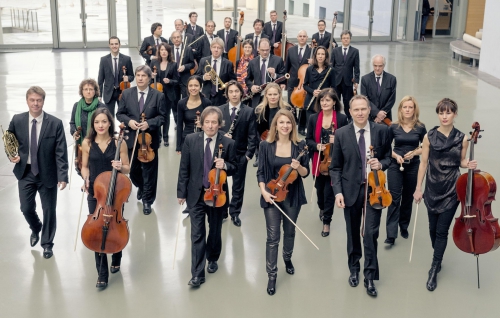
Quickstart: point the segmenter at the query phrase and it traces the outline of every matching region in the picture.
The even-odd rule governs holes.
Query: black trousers
[[[112,96],[108,103],[105,104],[108,109],[114,118],[115,118],[115,106],[118,102],[118,98],[121,93],[121,91],[118,87],[118,89],[114,89],[113,92]]]
[[[245,186],[246,174],[248,161],[245,154],[237,155],[238,160],[237,165],[237,169],[236,173],[232,177],[232,181],[231,200],[229,206],[229,212],[231,217],[238,216],[241,212],[243,201]]]
[[[364,200],[364,184],[360,186],[357,200],[353,205],[344,209],[344,215],[346,223],[347,241],[348,265],[351,273],[360,271],[360,260],[362,255],[360,229],[362,218],[362,212]],[[367,202],[367,208],[365,220],[365,230],[363,240],[364,254],[364,277],[368,279],[379,280],[379,273],[377,253],[377,241],[379,234],[380,221],[382,210],[375,209]]]
[[[334,209],[335,201],[335,197],[333,191],[330,175],[324,175],[320,174],[320,175],[316,177],[315,183],[315,187],[317,190],[317,196],[318,198],[317,203],[320,210],[323,210],[323,224],[330,224],[332,219]]]
[[[218,261],[222,248],[222,241],[221,234],[223,215],[225,208],[214,208],[206,205],[203,198],[205,190],[202,190],[199,200],[193,207],[189,209],[189,213],[191,224],[191,239],[192,265],[191,267],[192,277],[205,277],[205,267],[206,261]],[[209,229],[208,238],[206,232],[205,214],[208,218]]]
[[[108,261],[106,253],[99,253],[95,252],[96,267],[98,275],[98,282],[108,282],[109,273],[108,266]],[[97,201],[94,197],[92,193],[94,191],[89,191],[89,195],[87,197],[87,201],[89,210],[89,214],[93,214],[95,211],[97,205]],[[121,262],[122,255],[122,251],[112,254],[112,261],[111,266],[120,266]]]
[[[458,201],[456,206],[444,212],[440,213],[436,213],[432,211],[428,210],[429,226],[429,232],[432,246],[434,250],[433,261],[441,263],[443,259],[444,253],[446,249],[447,245],[449,230],[450,226],[452,222],[458,206]]]
[[[282,219],[283,221],[283,250],[282,254],[285,261],[289,261],[291,258],[293,253],[295,233],[295,226],[273,205],[267,208],[264,208],[264,212],[266,223],[267,236],[266,245],[266,270],[269,277],[276,277],[278,269],[277,268],[278,248],[280,240],[280,229]],[[277,203],[282,210],[296,223],[301,207],[291,207],[290,204],[289,196],[287,196],[285,201]]]
[[[351,85],[345,85],[344,81],[342,79],[342,82],[336,87],[336,91],[339,98],[339,100],[342,95],[342,103],[344,107],[344,111],[349,121],[353,120],[352,119],[349,110],[349,103],[351,99],[353,96],[353,86]]]
[[[18,181],[18,188],[20,204],[20,208],[30,228],[34,232],[42,232],[41,239],[41,245],[43,248],[52,247],[57,225],[56,218],[57,192],[59,187],[55,186],[50,188],[47,187],[41,182],[40,175],[34,176],[31,171],[31,165],[27,165],[22,179]],[[36,201],[35,199],[37,191],[39,193],[43,212],[43,224],[40,220],[36,210]]]
[[[147,163],[143,163],[137,159],[137,154],[139,145],[137,145],[133,158],[131,158],[133,149],[129,149],[129,155],[130,161],[132,165],[130,173],[130,178],[134,186],[142,191],[142,201],[148,203],[153,204],[156,198],[157,187],[158,173],[158,153],[157,149],[153,149],[155,157],[152,161]],[[155,130],[151,133],[157,133]],[[136,137],[132,134],[134,139]]]
[[[398,223],[401,230],[407,230],[410,223],[412,210],[413,198],[413,194],[416,188],[418,171],[420,160],[411,161],[409,164],[403,164],[404,171],[400,171],[400,166],[395,159],[391,159],[391,163],[388,169],[388,190],[390,191],[392,198],[392,203],[388,208],[386,224],[387,234],[388,238],[398,238]]]
[[[168,133],[170,125],[170,114],[173,107],[174,102],[168,99],[168,98],[165,94],[165,99],[166,113],[165,120],[161,128],[160,126],[161,132],[161,134],[163,141],[168,141],[169,139]]]

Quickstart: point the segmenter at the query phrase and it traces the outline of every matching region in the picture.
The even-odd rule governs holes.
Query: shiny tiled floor
[[[94,287],[97,278],[93,254],[79,242],[74,252],[81,195],[79,189],[80,181],[74,179],[71,189],[60,192],[58,203],[58,230],[55,241],[54,257],[49,260],[43,259],[40,246],[29,248],[30,232],[19,209],[17,187],[11,173],[12,165],[0,154],[0,273],[0,317],[9,317],[272,317],[443,317],[498,317],[498,295],[500,252],[496,251],[480,257],[482,289],[477,290],[475,258],[460,252],[450,240],[436,291],[427,292],[425,284],[432,254],[427,228],[426,208],[420,206],[412,263],[408,262],[411,241],[399,238],[391,249],[384,247],[385,228],[382,224],[379,251],[381,279],[377,284],[379,296],[375,299],[369,297],[362,286],[351,288],[347,283],[345,223],[342,212],[336,209],[333,219],[331,236],[324,238],[320,237],[321,227],[316,207],[310,204],[303,207],[298,223],[319,247],[319,252],[298,232],[293,260],[297,273],[292,276],[285,273],[283,262],[279,261],[277,294],[270,298],[266,292],[267,276],[265,270],[265,226],[263,213],[258,204],[259,193],[256,185],[255,168],[249,166],[246,194],[242,216],[243,227],[238,228],[226,221],[223,225],[223,249],[217,274],[207,274],[207,282],[198,290],[189,289],[187,283],[190,278],[190,234],[189,219],[181,218],[176,256],[174,260],[177,229],[181,210],[176,203],[176,180],[179,158],[172,147],[160,149],[159,193],[151,216],[144,216],[133,192],[126,208],[132,238],[124,252],[121,272],[110,276],[110,286],[101,292]],[[496,101],[500,100],[500,89],[476,77],[468,66],[450,58],[446,39],[421,43],[395,43],[359,44],[362,74],[369,72],[371,56],[378,52],[389,57],[386,70],[398,77],[398,100],[407,93],[416,96],[421,105],[421,118],[429,129],[438,123],[434,110],[437,101],[446,96],[459,101],[459,115],[456,125],[461,131],[468,131],[473,121],[479,121],[485,131],[476,148],[479,167],[499,179],[497,127],[500,111]],[[97,76],[99,58],[108,52],[103,50],[82,52],[38,51],[0,54],[0,122],[5,128],[13,114],[26,111],[25,92],[30,85],[40,85],[48,92],[44,110],[64,120],[68,132],[71,107],[78,98],[78,84],[84,78]],[[136,49],[123,50],[131,55],[135,66],[142,62]],[[312,178],[306,180],[307,198],[311,194]],[[498,202],[493,202],[493,212],[499,216]]]

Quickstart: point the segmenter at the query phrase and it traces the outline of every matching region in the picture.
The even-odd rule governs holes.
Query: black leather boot
[[[426,286],[429,291],[433,291],[436,289],[437,285],[437,273],[438,273],[441,266],[440,267],[440,262],[434,261],[433,262],[429,271],[429,275],[428,280],[426,284]]]

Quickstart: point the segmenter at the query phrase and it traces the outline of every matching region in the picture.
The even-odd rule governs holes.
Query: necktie
[[[211,41],[212,43],[214,38],[212,34],[211,39]]]
[[[117,59],[115,56],[114,61],[114,70],[115,68],[114,77],[114,85],[115,87],[119,87],[119,81],[118,77],[119,78],[118,74],[119,72],[117,64]]]
[[[195,26],[192,26],[193,34],[195,33]]]
[[[303,48],[299,48],[299,64],[301,62],[303,57],[302,52]]]
[[[320,42],[323,38],[323,34],[320,34]]]
[[[144,92],[140,92],[141,96],[139,100],[139,109],[141,114],[142,114],[144,107],[144,94],[145,94]]]
[[[255,36],[254,45],[254,49],[253,53],[254,57],[257,56],[258,39],[258,36]]]
[[[236,107],[232,107],[231,120],[233,123],[235,118],[236,115],[235,110],[236,112]]]
[[[211,96],[214,97],[217,93],[217,85],[214,85],[212,82],[211,92]],[[217,59],[214,59],[213,66],[214,71],[217,72]]]
[[[377,76],[376,78],[377,84],[377,93],[380,93],[381,92],[380,77],[381,76]]]
[[[346,56],[347,48],[344,48],[344,56],[343,54],[344,58],[344,63],[346,60]]]
[[[157,49],[159,47],[160,43],[159,44],[159,39],[156,39],[156,43]]]
[[[362,181],[364,182],[366,179],[366,150],[364,134],[365,129],[360,129],[359,132],[360,136],[358,141],[358,145],[360,153],[362,166]]]
[[[39,171],[37,155],[37,148],[38,150],[37,141],[37,130],[36,128],[37,120],[33,118],[32,123],[31,139],[30,148],[31,172],[32,172],[34,176],[38,175]]]
[[[210,147],[210,143],[212,140],[211,138],[207,138],[206,141],[206,145],[204,155],[204,169],[203,182],[203,186],[208,189],[210,185],[208,179],[208,175],[211,169],[212,165],[212,153]]]
[[[276,24],[273,24],[273,35],[272,42],[275,43],[276,33]]]
[[[179,48],[176,48],[176,61],[179,65],[180,61]]]
[[[229,31],[226,31],[225,46],[225,48],[226,54],[229,50],[228,43]]]
[[[262,59],[261,74],[261,84],[267,83],[266,82],[266,59]]]

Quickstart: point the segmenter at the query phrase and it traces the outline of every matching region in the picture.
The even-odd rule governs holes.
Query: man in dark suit
[[[226,100],[223,89],[221,89],[221,84],[215,85],[212,82],[212,77],[210,73],[205,72],[205,66],[210,65],[215,71],[222,82],[226,83],[237,78],[234,72],[233,64],[228,60],[222,57],[222,54],[224,46],[224,42],[219,38],[215,38],[210,45],[212,55],[201,59],[196,75],[202,76],[204,82],[203,84],[202,93],[211,100],[213,106],[218,106],[224,104]]]
[[[312,38],[314,41],[315,39],[318,46],[322,46],[328,49],[329,49],[330,54],[333,48],[329,48],[330,44],[331,37],[331,33],[326,31],[325,32],[326,26],[326,22],[322,19],[318,21],[318,30],[319,32],[313,34]],[[336,48],[337,44],[334,38],[332,43]]]
[[[18,155],[8,159],[16,164],[13,171],[18,181],[18,187],[20,203],[20,208],[31,230],[30,243],[32,247],[36,245],[40,238],[39,234],[42,232],[41,245],[44,249],[43,256],[47,259],[53,256],[53,242],[56,230],[56,219],[57,189],[64,190],[68,181],[68,167],[67,148],[63,124],[61,120],[44,112],[45,91],[41,87],[33,86],[28,89],[26,96],[29,111],[24,113],[14,115],[10,123],[8,130],[16,136],[19,144]],[[43,213],[43,224],[39,219],[36,209],[35,197],[37,192],[40,196]]]
[[[367,289],[367,293],[372,296],[377,296],[377,291],[373,281],[379,279],[379,272],[377,254],[377,241],[379,233],[380,220],[382,211],[371,206],[365,197],[366,173],[367,166],[373,170],[386,170],[390,164],[392,150],[388,127],[368,121],[370,111],[369,100],[364,95],[355,95],[351,101],[350,110],[353,122],[335,131],[335,140],[332,152],[334,155],[329,169],[337,206],[344,209],[344,216],[346,221],[348,262],[350,272],[349,281],[350,286],[355,287],[359,284],[360,261],[362,254],[360,235],[360,227],[364,219],[363,243],[364,247],[364,285]],[[374,157],[366,161],[370,146],[374,147]],[[366,211],[362,211],[366,201]],[[369,187],[368,193],[372,192]]]
[[[218,31],[217,32],[217,36],[222,39],[223,39],[225,44],[223,57],[226,58],[228,57],[227,53],[228,53],[230,49],[237,45],[237,38],[239,34],[237,30],[231,29],[231,26],[232,20],[229,16],[224,19],[224,28]]]
[[[245,37],[245,40],[249,39],[253,41],[254,45],[254,50],[253,54],[255,58],[259,53],[258,49],[261,39],[269,39],[267,35],[262,32],[263,30],[264,21],[260,19],[256,19],[253,24],[254,32],[254,33],[247,34]]]
[[[154,203],[156,196],[158,173],[158,150],[160,143],[160,128],[164,121],[166,114],[164,94],[148,86],[152,77],[152,71],[148,66],[143,65],[136,68],[135,75],[137,86],[124,91],[122,95],[117,113],[117,119],[130,127],[137,134],[130,134],[130,138],[127,141],[131,163],[130,178],[133,184],[138,188],[137,200],[143,200],[143,213],[148,216],[151,212],[151,205]],[[152,141],[150,146],[153,150],[155,155],[152,161],[145,163],[138,160],[137,152],[140,145],[136,145],[135,154],[132,153],[136,139],[136,135],[144,131],[148,133],[152,136]],[[142,122],[141,114],[145,114],[146,121]]]
[[[202,132],[194,133],[187,136],[183,145],[178,175],[177,192],[178,201],[180,205],[187,203],[191,224],[192,277],[188,284],[194,287],[198,287],[205,282],[205,264],[208,259],[207,271],[214,274],[218,268],[217,262],[221,253],[222,247],[221,233],[223,214],[227,209],[228,200],[222,207],[216,207],[211,204],[207,204],[204,200],[205,191],[211,187],[208,178],[209,173],[212,168],[224,169],[229,177],[236,171],[236,162],[234,144],[233,140],[224,136],[219,130],[223,123],[223,115],[219,108],[211,106],[204,109],[201,115]],[[208,215],[209,230],[208,239],[206,235],[205,215]],[[222,157],[218,158],[219,145],[222,145]],[[223,190],[228,191],[227,183],[223,184]]]
[[[246,174],[248,160],[251,160],[255,152],[258,141],[256,126],[256,119],[254,109],[241,103],[241,99],[244,93],[243,87],[238,82],[233,80],[226,84],[226,95],[228,99],[228,103],[218,107],[222,110],[225,125],[220,129],[228,134],[224,135],[235,141],[236,155],[236,172],[233,176],[232,183],[231,201],[229,205],[229,214],[234,225],[241,226],[241,221],[239,217],[243,202]]]
[[[120,82],[132,82],[134,79],[132,62],[130,57],[123,54],[119,53],[120,45],[119,37],[113,36],[109,40],[109,45],[111,53],[101,58],[99,66],[98,83],[101,94],[100,100],[105,103],[107,108],[114,117],[115,113],[115,105],[118,101],[118,98],[121,93],[120,86]],[[126,69],[126,73],[123,73],[123,65]]]
[[[392,121],[392,117],[391,110],[395,103],[397,82],[396,77],[384,71],[386,60],[382,55],[376,55],[372,58],[373,72],[369,73],[362,77],[361,82],[361,94],[366,95],[370,103],[371,110],[370,119],[380,124],[386,117]]]
[[[204,34],[204,30],[202,26],[197,25],[197,21],[198,15],[196,12],[190,12],[189,14],[189,18],[190,22],[186,30],[186,33],[191,34],[196,38],[203,35]]]
[[[205,23],[206,29],[206,33],[204,37],[199,40],[200,45],[199,46],[200,55],[202,58],[212,55],[210,46],[214,38],[218,38],[218,36],[214,34],[214,31],[216,26],[214,21],[210,20]]]
[[[270,17],[271,21],[265,23],[264,26],[263,33],[267,35],[267,36],[270,40],[271,48],[271,54],[274,54],[274,49],[277,48],[282,39],[283,28],[283,24],[282,22],[277,20],[277,12],[276,10],[272,10],[271,12],[270,10]]]
[[[190,45],[195,40],[195,36],[193,34],[187,33],[184,29],[184,24],[183,20],[179,19],[175,19],[174,22],[175,31],[179,32],[181,36],[181,43],[186,46],[190,48],[193,55],[196,60],[199,60],[199,56],[198,43],[197,43]],[[169,42],[170,45],[173,45],[172,39],[170,39]]]
[[[158,23],[153,23],[151,27],[151,31],[152,35],[144,38],[141,47],[139,51],[145,60],[147,65],[150,65],[152,59],[156,59],[156,51],[159,46],[161,42],[167,43],[167,40],[161,36],[162,34],[162,24],[157,22]]]
[[[285,69],[283,60],[279,57],[270,54],[270,40],[266,38],[261,40],[259,44],[260,57],[257,57],[250,61],[248,65],[247,76],[245,80],[247,85],[255,95],[252,100],[252,107],[254,108],[261,102],[260,85],[276,80],[276,79],[285,75]],[[283,90],[285,85],[281,84]]]
[[[336,76],[336,90],[339,97],[342,96],[342,101],[344,105],[346,114],[351,121],[351,116],[349,110],[349,103],[353,95],[353,85],[356,90],[358,86],[360,73],[359,64],[359,50],[349,45],[353,34],[348,30],[344,30],[341,34],[342,45],[334,49],[331,58],[331,64]]]

